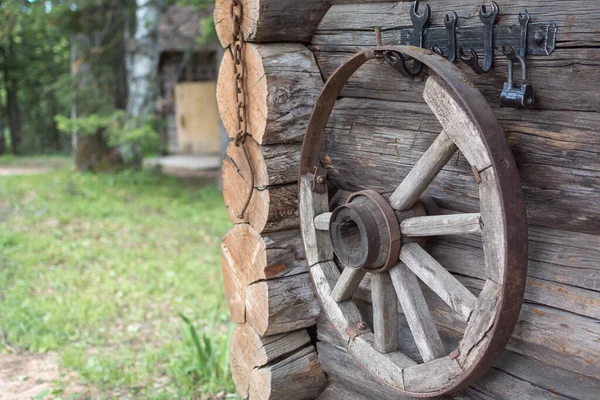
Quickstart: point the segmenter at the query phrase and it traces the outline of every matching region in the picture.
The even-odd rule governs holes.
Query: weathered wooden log
[[[248,286],[256,282],[296,275],[308,272],[299,231],[287,231],[268,233],[261,235],[248,224],[237,224],[225,236],[222,242],[222,267],[226,295],[232,320],[237,323],[246,323],[246,293]]]
[[[578,315],[537,304],[524,300],[519,321],[507,348],[528,357],[574,372],[583,376],[594,377],[600,376],[600,371],[596,364],[588,361],[600,358],[600,337],[596,328],[597,323],[595,319],[583,317]],[[466,325],[456,313],[451,309],[435,294],[424,286],[423,293],[440,333],[445,330],[460,339],[465,329]],[[483,287],[485,281],[478,279],[457,275],[461,284],[477,295]],[[371,295],[359,289],[355,297],[370,304]]]
[[[600,383],[596,378],[582,376],[564,369],[532,359],[510,351],[505,351],[492,369],[471,387],[458,394],[458,399],[545,399],[549,398],[570,399],[593,399]],[[330,385],[344,390],[348,400],[361,400],[365,398],[394,399],[407,399],[384,385],[370,378],[356,360],[349,355],[337,336],[334,329],[325,317],[320,317],[318,324],[318,347],[319,359],[323,369],[328,376]],[[440,333],[448,350],[455,349],[460,338],[456,333],[442,329]],[[419,354],[416,344],[401,340],[402,352],[418,360]],[[399,319],[399,330],[401,337],[410,337],[410,331],[404,318]],[[368,319],[369,307],[365,307],[363,315]],[[575,386],[572,382],[579,382]]]
[[[535,22],[553,21],[558,27],[558,39],[555,52],[550,56],[531,56],[527,58],[528,82],[534,86],[536,93],[536,108],[559,110],[599,111],[600,107],[596,97],[600,86],[600,54],[597,50],[599,34],[594,14],[600,12],[600,4],[581,2],[579,6],[564,11],[559,4],[537,0],[527,3],[528,10],[535,9]],[[410,2],[391,2],[372,4],[340,5],[332,7],[322,20],[312,40],[312,48],[324,77],[328,78],[339,65],[360,49],[375,45],[374,27],[383,27],[383,44],[399,44],[399,29],[411,29],[412,25],[409,12]],[[423,102],[421,95],[424,77],[414,81],[400,77],[398,72],[382,61],[371,61],[350,80],[342,95],[356,97],[367,97],[402,101]],[[483,93],[491,104],[498,104],[503,85],[507,78],[507,61],[498,48],[493,71],[484,75],[476,75],[463,63],[458,64]],[[431,25],[435,27],[443,27],[444,14],[451,9],[457,12],[460,17],[460,27],[476,26],[481,23],[478,17],[478,4],[468,0],[454,0],[444,2],[444,7],[432,7]],[[506,0],[498,1],[501,11],[499,24],[518,24],[517,13],[524,11],[521,3]],[[587,26],[596,26],[590,30]]]
[[[237,326],[231,338],[231,360],[232,374],[238,392],[242,398],[252,400],[286,400],[291,399],[298,400],[313,399],[323,390],[327,381],[318,361],[316,351],[307,332],[303,330],[261,338],[255,330],[247,324]]]
[[[251,42],[309,42],[318,24],[332,4],[356,3],[362,1],[360,0],[310,0],[299,2],[292,0],[241,0],[243,8],[243,19],[241,25],[241,30],[245,40]],[[216,31],[222,46],[227,48],[232,42],[232,32],[233,26],[230,11],[231,0],[217,0],[214,13]],[[380,0],[362,0],[364,2],[374,2]]]
[[[496,115],[504,126],[521,175],[530,225],[551,227],[560,226],[566,229],[596,234],[600,229],[600,136],[593,134],[594,124],[600,123],[600,114],[588,113],[543,111],[518,112],[507,109],[496,109]],[[344,98],[338,101],[331,118],[322,161],[329,170],[329,178],[336,187],[351,191],[369,188],[384,193],[391,193],[408,173],[441,131],[441,126],[427,105],[368,99]],[[479,212],[479,192],[470,165],[459,152],[444,168],[430,187],[428,192],[441,206],[463,212]]]
[[[311,282],[300,241],[300,237],[297,231],[277,232],[260,236],[253,228],[246,224],[238,224],[225,237],[222,243],[222,267],[226,294],[231,315],[234,322],[241,323],[247,322],[255,328],[260,335],[264,336],[288,332],[314,325],[316,319],[320,312],[320,307]]]
[[[600,319],[600,295],[598,291],[600,283],[600,266],[597,262],[600,252],[600,238],[597,236],[533,227],[530,231],[529,241],[530,245],[528,277],[525,296],[526,301],[542,304],[588,317]],[[456,274],[485,280],[484,272],[481,268],[483,257],[481,239],[477,236],[452,236],[431,239],[426,250],[447,269]]]
[[[299,148],[295,145],[261,146],[249,137],[245,143],[248,159],[244,152],[244,148],[231,141],[222,165],[223,191],[224,199],[230,219],[235,223],[249,223],[259,232],[266,232],[289,229],[298,228],[297,197],[297,186],[296,182],[299,156]],[[244,210],[251,188],[253,182],[252,194],[246,210]]]
[[[317,318],[320,313],[320,306],[309,274],[306,273],[283,278],[257,282],[247,287],[246,302],[246,320],[262,335],[270,335],[309,327],[315,324]]]
[[[322,78],[312,53],[302,44],[257,44],[247,43],[243,49],[244,65],[244,89],[246,94],[248,133],[260,144],[301,142],[314,104],[323,84]],[[222,121],[230,137],[235,137],[237,130],[237,107],[234,84],[232,58],[230,52],[226,52],[221,65],[217,89],[217,100]]]

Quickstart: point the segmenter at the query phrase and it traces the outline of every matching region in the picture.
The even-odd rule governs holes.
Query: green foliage
[[[209,392],[215,392],[221,389],[234,390],[232,383],[230,380],[231,374],[229,359],[230,357],[229,340],[233,331],[234,325],[229,323],[229,328],[226,333],[216,332],[212,331],[210,335],[203,331],[199,335],[195,326],[185,315],[179,314],[184,322],[187,329],[186,339],[186,343],[191,353],[194,357],[190,361],[188,356],[188,365],[182,370],[175,369],[173,374],[181,376],[181,381],[204,387]],[[229,387],[223,388],[223,382],[230,382]]]
[[[231,380],[226,372],[227,342],[230,328],[220,266],[219,242],[230,225],[221,195],[215,187],[186,182],[147,171],[128,171],[99,175],[73,172],[69,159],[64,157],[61,169],[42,175],[3,177],[0,183],[2,229],[0,233],[0,326],[11,346],[24,351],[55,351],[60,354],[64,367],[75,371],[82,381],[98,392],[92,398],[139,398],[152,399],[195,398],[233,390]],[[180,312],[194,322],[200,348],[195,344],[188,326],[181,322]],[[26,159],[27,166],[43,166],[49,161],[58,165],[59,158]],[[16,165],[23,159],[0,157],[0,163]],[[203,334],[211,340],[207,347]],[[200,360],[206,360],[205,365],[198,366]]]
[[[63,134],[70,135],[73,130],[82,136],[93,135],[99,132],[103,132],[106,136],[108,145],[112,147],[134,147],[140,148],[143,154],[152,154],[157,152],[159,148],[159,134],[155,128],[157,123],[154,119],[136,118],[129,117],[124,111],[119,110],[107,115],[92,114],[88,116],[74,119],[59,115],[55,117],[58,128]]]

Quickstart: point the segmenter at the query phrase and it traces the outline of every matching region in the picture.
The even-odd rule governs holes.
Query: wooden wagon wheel
[[[376,379],[407,395],[418,397],[431,397],[455,392],[467,386],[490,368],[508,342],[518,317],[524,292],[527,263],[527,227],[524,203],[518,172],[502,130],[487,102],[465,75],[451,63],[432,52],[410,46],[380,47],[357,54],[331,76],[315,106],[303,144],[299,183],[301,224],[307,259],[324,311],[354,358]],[[354,193],[346,204],[330,212],[328,201],[326,173],[319,160],[327,123],[338,95],[352,74],[368,60],[381,57],[388,52],[401,53],[422,62],[433,72],[425,85],[424,98],[443,126],[443,130],[388,199],[370,190]],[[458,148],[472,166],[480,191],[480,213],[433,216],[416,216],[410,211],[421,195]],[[430,236],[463,234],[481,232],[485,260],[486,283],[478,297],[467,289],[412,238]],[[439,296],[467,325],[464,335],[457,348],[449,354],[445,350],[422,292],[418,278]],[[419,364],[398,350],[398,303],[405,316],[423,361]],[[371,290],[373,309],[372,327],[364,320],[351,297],[366,273],[371,273]],[[340,268],[334,260],[334,252],[345,268]]]

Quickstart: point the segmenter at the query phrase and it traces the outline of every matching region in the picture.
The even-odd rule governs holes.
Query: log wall
[[[326,78],[353,53],[375,44],[374,28],[383,27],[383,44],[398,44],[398,29],[410,29],[409,2],[353,1],[349,0],[292,2],[268,0],[245,0],[244,30],[248,68],[247,85],[251,139],[246,144],[252,169],[240,148],[230,145],[223,165],[224,195],[231,219],[236,225],[223,241],[223,270],[232,318],[245,333],[234,335],[232,350],[244,360],[232,360],[237,388],[244,398],[316,398],[324,387],[324,371],[329,385],[319,399],[399,399],[396,393],[370,379],[344,348],[324,317],[320,318],[315,335],[310,336],[319,311],[298,230],[297,171],[301,140],[313,105]],[[507,60],[497,54],[493,72],[477,76],[464,65],[460,66],[492,105],[517,161],[526,200],[529,226],[529,267],[525,297],[519,321],[507,348],[488,375],[454,398],[475,399],[597,399],[600,392],[600,127],[600,3],[584,0],[565,2],[498,0],[501,24],[518,24],[517,14],[527,9],[535,22],[553,21],[558,26],[557,47],[551,57],[528,56],[529,78],[536,91],[537,102],[534,110],[517,110],[499,107],[499,95],[507,74]],[[422,98],[426,75],[410,82],[384,63],[374,59],[361,69],[343,92],[330,120],[322,161],[333,184],[343,192],[370,188],[389,195],[440,132],[441,126]],[[481,239],[474,235],[430,239],[426,249],[476,295],[484,283]],[[427,190],[445,213],[479,212],[478,191],[469,164],[459,152]],[[439,298],[425,288],[425,294],[448,351],[454,349],[465,327]],[[443,15],[452,9],[459,14],[459,26],[479,25],[478,2],[467,0],[430,1],[433,26],[443,26]],[[234,136],[231,59],[227,54],[222,66],[218,92],[220,111],[230,136]],[[215,16],[222,45],[229,46],[229,1],[218,1]],[[268,360],[255,349],[267,344],[292,350]],[[314,377],[303,390],[290,383],[307,370]],[[265,343],[241,350],[238,337]],[[410,341],[402,351],[418,361],[419,353]],[[405,320],[400,317],[399,335],[411,337]],[[248,192],[253,191],[247,213],[239,216]],[[290,371],[276,365],[292,365],[289,377],[264,371]],[[365,284],[358,296],[368,302],[369,286]],[[274,392],[255,390],[260,386],[281,387]],[[365,303],[363,309],[368,314],[371,306]],[[283,387],[293,388],[294,397]],[[320,368],[312,362],[318,356]],[[293,6],[294,13],[283,12]]]

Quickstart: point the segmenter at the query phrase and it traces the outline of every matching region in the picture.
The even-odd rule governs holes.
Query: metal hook
[[[384,54],[385,61],[392,66],[404,76],[408,78],[413,78],[417,76],[420,72],[420,71],[416,74],[411,70],[407,66],[404,57],[401,53],[394,51],[386,51]]]
[[[447,32],[448,38],[448,60],[451,62],[455,62],[457,53],[456,46],[456,29],[458,18],[457,12],[451,11],[445,15],[444,21]]]
[[[431,7],[427,4],[423,9],[422,14],[418,14],[419,2],[420,1],[416,0],[411,4],[410,15],[413,26],[413,46],[424,48],[424,39],[425,29],[428,25],[431,14]],[[414,77],[418,76],[422,71],[422,63],[415,59],[411,70],[405,69],[409,74],[409,76]],[[405,62],[403,62],[404,67],[406,67]]]
[[[431,49],[431,51],[437,54],[442,57],[444,57],[444,53],[442,49],[441,48],[437,46],[433,46]]]
[[[469,54],[465,53],[464,49],[461,47],[459,50],[459,59],[464,63],[471,67],[472,70],[477,74],[483,74],[487,72],[480,66],[479,61],[479,57],[477,53],[473,49],[469,49]]]
[[[479,66],[479,57],[473,49],[469,49],[469,54],[465,53],[462,47],[459,51],[459,58],[473,69],[475,73],[480,74],[486,73],[490,71],[493,65],[494,51],[494,28],[499,12],[499,7],[496,2],[492,1],[490,10],[485,4],[481,4],[479,15],[480,19],[484,25],[484,66]]]
[[[526,57],[527,53],[527,47],[528,31],[529,25],[531,18],[529,13],[526,10],[523,15],[521,12],[518,17],[521,28],[520,46],[519,55],[522,57]]]

